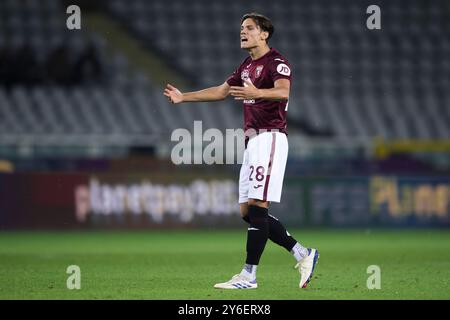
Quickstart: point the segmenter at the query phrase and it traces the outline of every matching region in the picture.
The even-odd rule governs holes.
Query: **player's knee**
[[[250,223],[250,221],[248,213],[248,204],[246,203],[241,203],[240,206],[240,211],[241,217],[245,222]]]
[[[245,221],[245,217],[249,216],[248,215],[248,204],[246,203],[241,203],[240,206],[240,212],[241,216]]]
[[[250,222],[250,226],[256,228],[262,232],[268,234],[269,230],[268,217],[268,209],[260,206],[250,205],[249,204],[248,211],[248,217]]]
[[[248,205],[252,205],[264,208],[268,208],[269,207],[269,203],[270,202],[257,199],[249,199],[248,201]]]

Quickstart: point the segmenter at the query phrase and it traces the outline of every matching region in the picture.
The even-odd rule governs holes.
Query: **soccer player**
[[[269,46],[268,41],[275,30],[269,18],[257,13],[244,14],[241,20],[240,41],[241,48],[248,51],[249,55],[232,75],[221,85],[198,91],[183,93],[169,83],[163,94],[173,103],[223,100],[229,95],[243,102],[246,139],[246,147],[240,172],[239,185],[239,199],[241,216],[249,224],[246,245],[247,257],[242,271],[226,282],[216,284],[214,288],[225,289],[257,289],[256,270],[268,238],[291,252],[297,261],[296,267],[300,274],[299,288],[306,288],[312,277],[319,255],[316,249],[304,247],[291,236],[279,220],[268,213],[269,202],[280,202],[283,181],[288,151],[286,115],[288,107],[291,77],[291,68],[289,62],[277,51]]]

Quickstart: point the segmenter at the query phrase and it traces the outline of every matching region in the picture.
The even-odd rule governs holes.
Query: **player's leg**
[[[243,162],[240,170],[239,187],[239,202],[242,209],[242,205],[248,206],[248,194],[249,182],[248,178],[250,173],[250,170],[248,162],[248,149],[244,150]],[[257,288],[256,280],[242,275],[241,274],[237,274],[231,278],[233,279],[223,283],[218,283],[214,285],[215,288],[222,289],[253,289]],[[251,272],[253,270],[248,270]]]
[[[215,285],[216,288],[232,289],[239,288],[256,288],[256,270],[259,260],[269,236],[269,221],[273,221],[274,233],[285,238],[288,234],[283,225],[275,217],[269,217],[267,209],[270,201],[279,202],[280,200],[288,149],[286,135],[279,133],[264,133],[250,141],[244,155],[244,161],[241,168],[239,186],[239,201],[241,208],[241,215],[248,218],[250,224],[248,232],[247,245],[247,260],[241,274],[236,275],[228,282]],[[312,275],[318,254],[315,249],[308,250],[308,256],[302,260],[304,264],[297,264],[301,274],[300,287],[308,283]],[[300,257],[305,255],[305,248],[296,243],[291,247],[293,241],[279,238],[278,241],[283,242],[289,251],[293,250],[294,257]],[[250,199],[246,205],[246,199]],[[278,137],[278,149],[277,146],[277,135]],[[312,260],[307,257],[313,256]]]
[[[248,214],[248,202],[244,202],[246,203],[240,203],[240,212],[242,219],[248,223],[249,223]]]
[[[273,160],[275,145],[275,133],[270,133],[266,132],[258,135],[250,139],[247,146],[248,156],[248,163],[249,173],[247,178],[248,182],[247,192],[248,202],[247,206],[241,203],[241,207],[248,219],[249,223],[246,248],[247,253],[246,262],[240,275],[245,278],[256,281],[256,270],[268,239],[269,235],[269,220],[268,211],[269,201],[266,199],[267,195],[271,168]]]
[[[256,270],[265,247],[269,235],[268,212],[269,202],[256,199],[249,199],[248,204],[248,211],[249,225],[247,233],[247,238],[246,249],[247,255],[245,264],[241,272],[241,275],[247,278],[251,281],[256,281]]]
[[[262,188],[249,187],[249,198],[253,197],[262,199],[268,201],[280,202],[288,152],[288,142],[285,134],[277,132],[269,132],[264,134],[263,138],[258,141],[257,150],[264,150],[264,145],[266,152],[265,161],[267,165],[263,167],[256,167],[252,182],[261,181],[257,185],[263,184]],[[307,255],[307,249],[300,245],[287,231],[281,222],[273,216],[268,215],[269,231],[269,238],[274,242],[280,245],[293,254],[298,262]],[[249,222],[248,214],[246,218]]]
[[[289,233],[281,222],[277,218],[270,214],[268,215],[269,231],[269,239],[273,242],[284,248],[293,255],[298,262],[302,259],[308,255],[308,250],[304,247]],[[242,219],[248,223],[250,223],[250,220],[248,216],[248,204],[243,202],[240,206],[240,210]]]
[[[266,142],[262,140],[258,142],[271,146],[269,165],[265,168],[259,170],[259,178],[262,178],[264,188],[255,188],[250,185],[249,190],[249,198],[257,198],[272,202],[280,202],[288,151],[288,144],[286,135],[278,132],[265,133]],[[318,259],[319,255],[317,250],[310,248],[306,249],[296,242],[292,248],[294,255],[298,262],[296,266],[300,273],[300,281],[299,285],[302,289],[308,284],[312,277],[314,269]],[[284,227],[275,223],[275,225],[281,226],[279,235],[283,237],[283,233],[287,235]],[[288,248],[292,243],[291,241]]]
[[[241,203],[241,208],[246,210],[246,213],[249,219],[249,225],[247,233],[247,242],[246,246],[247,256],[244,266],[240,274],[236,275],[229,281],[224,283],[216,284],[215,287],[225,289],[241,289],[239,288],[251,289],[257,287],[256,276],[256,270],[263,252],[269,235],[268,210],[269,202],[257,199],[248,199],[248,203],[246,204]]]
[[[256,269],[268,238],[268,202],[261,199],[248,199],[249,190],[253,185],[253,181],[260,181],[260,179],[255,180],[253,176],[255,173],[255,167],[258,159],[261,155],[255,142],[258,137],[255,137],[254,140],[250,140],[244,153],[244,157],[240,172],[239,187],[239,202],[241,206],[246,205],[246,211],[248,215],[250,224],[247,233],[247,245],[246,243],[247,255],[246,262],[240,274],[236,275],[228,282],[216,284],[216,288],[230,289],[237,288],[256,288]],[[269,154],[270,150],[263,151],[262,155],[266,159],[265,163],[267,164],[269,160]]]

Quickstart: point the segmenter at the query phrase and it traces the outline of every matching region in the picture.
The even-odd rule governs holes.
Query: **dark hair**
[[[244,15],[241,19],[241,25],[246,19],[250,18],[254,20],[257,26],[259,26],[262,31],[265,31],[269,33],[268,37],[266,41],[270,39],[274,32],[274,27],[270,19],[267,17],[263,15],[258,13],[252,12],[253,13],[248,13]]]

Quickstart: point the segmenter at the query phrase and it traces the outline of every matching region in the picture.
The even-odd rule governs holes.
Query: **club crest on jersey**
[[[244,80],[248,80],[249,78],[249,71],[248,69],[244,69],[241,73],[241,79]]]
[[[279,63],[281,64],[278,64],[277,68],[277,72],[283,75],[288,76],[290,75],[291,71],[289,67],[285,64],[283,63]]]
[[[261,74],[262,71],[264,67],[263,65],[260,65],[256,67],[255,72],[255,78],[258,78]]]

